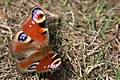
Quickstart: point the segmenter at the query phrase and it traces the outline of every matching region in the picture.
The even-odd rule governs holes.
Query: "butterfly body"
[[[22,31],[17,32],[15,36],[14,36],[12,41],[11,44],[12,55],[16,56],[17,57],[23,57],[23,59],[17,62],[16,66],[19,71],[24,73],[28,72],[32,72],[34,71],[39,72],[39,73],[48,71],[57,69],[60,65],[61,64],[61,60],[59,56],[53,51],[51,51],[51,46],[48,45],[49,37],[48,29],[45,25],[45,16],[41,8],[37,7],[36,8],[32,10],[32,14],[30,18],[22,25]]]

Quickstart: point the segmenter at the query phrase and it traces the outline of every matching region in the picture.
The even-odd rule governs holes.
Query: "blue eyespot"
[[[25,33],[21,33],[18,38],[18,41],[21,42],[25,41],[27,39],[27,35]]]
[[[37,61],[28,67],[28,70],[35,70],[36,69],[38,65],[40,60]]]
[[[38,13],[43,10],[40,8],[35,8],[32,12],[32,19],[34,15],[35,17],[36,13]]]

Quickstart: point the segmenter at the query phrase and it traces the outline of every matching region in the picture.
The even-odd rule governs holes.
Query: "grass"
[[[50,43],[56,46],[53,50],[54,50],[60,55],[62,59],[62,63],[61,67],[57,70],[50,76],[50,80],[103,80],[108,80],[106,79],[115,80],[120,80],[120,57],[119,50],[120,42],[119,44],[120,39],[119,34],[120,36],[119,29],[119,20],[120,22],[119,16],[117,13],[117,9],[119,12],[119,6],[117,6],[115,2],[113,2],[106,0],[74,0],[53,0],[45,1],[47,0],[44,0],[40,1],[42,7],[46,10],[47,10],[46,14],[47,20],[47,26],[49,27],[50,35]],[[24,79],[31,80],[34,78],[35,80],[39,80],[40,76],[44,77],[46,75],[41,75],[36,73],[29,76],[22,76],[18,74],[17,73],[15,69],[14,64],[9,60],[13,60],[8,53],[9,53],[8,47],[4,46],[4,48],[1,48],[2,52],[0,55],[1,60],[0,73],[0,79],[15,79],[13,80],[20,79]],[[8,15],[8,18],[13,16],[13,19],[17,20],[14,26],[19,25],[25,20],[26,16],[28,16],[29,10],[33,7],[34,3],[31,1],[16,2],[16,1],[5,0],[5,4],[1,10],[4,14],[5,13],[4,8],[6,11],[6,15]],[[18,31],[18,28],[13,28],[15,29],[9,28],[7,31],[1,26],[0,30],[1,35],[0,36],[1,40],[0,42],[0,46],[5,45],[9,43],[7,42],[10,42],[11,37],[14,33]],[[9,25],[5,25],[6,21],[2,21],[0,25],[5,24],[3,25],[7,26]],[[5,64],[7,64],[5,70],[4,68]],[[38,3],[39,1],[40,0],[34,0]],[[19,4],[18,6],[14,4]],[[8,61],[10,62],[8,65]],[[12,11],[13,13],[10,12]],[[19,28],[20,30],[20,25]],[[4,31],[3,33],[1,32]]]

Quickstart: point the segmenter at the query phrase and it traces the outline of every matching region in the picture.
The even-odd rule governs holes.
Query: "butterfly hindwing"
[[[26,72],[31,72],[35,71],[38,64],[39,64],[39,60],[40,60],[42,56],[40,56],[39,52],[37,52],[31,55],[27,58],[24,59],[19,62],[18,62],[16,66],[17,66],[17,70],[23,73]]]
[[[40,61],[39,65],[37,67],[36,71],[39,72],[43,72],[47,71],[54,70],[61,64],[61,60],[59,56],[54,52],[53,51],[49,51],[49,53],[44,56]]]
[[[17,65],[18,70],[22,72],[31,72],[35,71],[41,73],[42,72],[51,71],[49,70],[54,70],[61,64],[61,60],[59,56],[54,52],[49,50],[49,46],[47,46],[40,48],[39,51],[38,51],[35,53],[31,55],[27,58],[19,62]]]

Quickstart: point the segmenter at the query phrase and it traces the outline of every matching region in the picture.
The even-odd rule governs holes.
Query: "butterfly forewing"
[[[15,56],[20,55],[26,51],[32,50],[37,48],[35,47],[39,45],[35,44],[37,43],[35,42],[28,36],[20,35],[25,33],[22,32],[24,31],[21,31],[17,32],[15,36],[13,38],[12,42],[10,44],[10,48],[12,55],[17,55]]]
[[[47,42],[49,38],[48,37],[48,29],[45,24],[45,16],[42,10],[43,9],[36,7],[38,8],[33,9],[32,14],[29,20],[24,24],[23,25],[22,30],[35,41],[41,45],[42,44],[46,43]]]
[[[24,24],[22,28],[25,33],[29,36],[35,41],[41,45],[42,44],[47,42],[48,40],[48,34],[47,36],[48,32],[48,31],[47,28],[42,28],[37,24],[39,23],[37,23],[31,19],[26,23]],[[47,32],[46,34],[42,34],[45,32]]]

